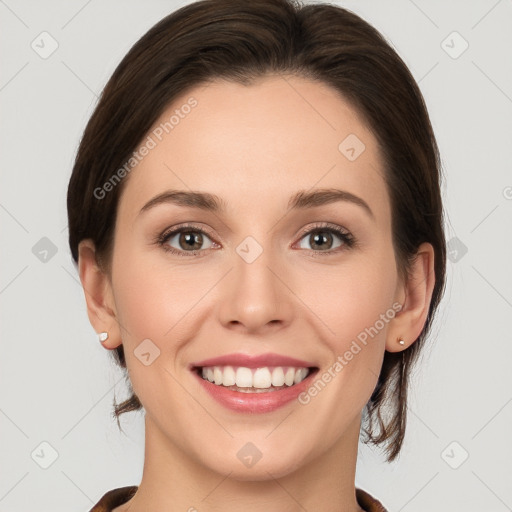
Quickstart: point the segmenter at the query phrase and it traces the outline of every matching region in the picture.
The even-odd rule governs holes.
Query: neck
[[[217,510],[228,512],[240,511],[249,512],[301,512],[308,510],[327,512],[362,512],[355,498],[355,472],[360,425],[360,416],[355,419],[345,433],[330,449],[316,457],[305,461],[297,468],[282,475],[274,475],[268,470],[257,480],[239,480],[229,477],[231,473],[221,474],[207,467],[198,458],[193,458],[166,436],[146,414],[145,457],[143,476],[136,495],[124,506],[118,507],[115,511],[141,512],[147,510],[206,512]]]

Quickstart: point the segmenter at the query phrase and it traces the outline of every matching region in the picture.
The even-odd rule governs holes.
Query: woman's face
[[[376,384],[397,304],[405,299],[397,273],[392,241],[390,204],[376,139],[348,103],[327,85],[296,77],[267,77],[247,87],[219,80],[183,95],[162,115],[143,142],[149,151],[129,174],[119,203],[112,261],[111,290],[132,386],[146,411],[146,434],[160,440],[161,447],[178,447],[197,464],[238,480],[280,477],[309,462],[359,432],[360,415]],[[282,385],[280,366],[288,377],[302,366],[318,368],[295,391],[292,386],[262,393],[246,393],[205,381],[191,366],[226,355],[256,356],[269,354],[296,359],[303,363],[266,359],[251,365],[261,369],[256,377],[249,361],[232,359],[215,371],[211,366],[216,382],[246,384],[244,377],[265,389],[269,376]],[[208,200],[198,203],[185,195],[192,193],[212,195],[220,202],[216,210]],[[328,189],[333,192],[305,201],[311,194]],[[186,225],[184,232],[164,237],[169,231]],[[174,201],[161,195],[180,190]]]

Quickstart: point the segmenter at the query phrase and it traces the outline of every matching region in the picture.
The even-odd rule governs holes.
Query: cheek
[[[296,274],[301,283],[298,294],[313,312],[317,314],[325,328],[326,339],[332,340],[332,347],[339,353],[346,350],[346,346],[361,333],[373,326],[378,321],[377,328],[385,334],[387,323],[383,325],[379,319],[388,312],[388,316],[392,318],[389,313],[393,303],[397,282],[394,255],[391,247],[382,246],[380,249],[365,253],[354,254],[338,265],[322,265],[310,266],[307,273]],[[299,276],[307,275],[307,280]]]
[[[163,252],[156,250],[138,249],[119,239],[113,258],[113,284],[117,316],[121,327],[123,346],[130,378],[135,393],[147,407],[164,405],[161,400],[169,407],[169,402],[164,402],[171,396],[175,397],[170,403],[181,403],[180,390],[173,385],[174,379],[182,371],[183,351],[189,340],[195,336],[203,324],[197,316],[204,313],[201,300],[218,279],[212,272],[201,272],[198,265],[173,265]],[[144,360],[142,354],[148,353],[151,355]],[[154,389],[159,389],[161,393],[155,393]]]
[[[130,265],[130,261],[125,261],[118,268],[117,280],[114,284],[116,306],[119,320],[127,332],[124,333],[123,341],[125,344],[129,340],[131,344],[146,338],[159,339],[172,327],[173,312],[178,301],[178,294],[175,287],[165,281],[166,277],[162,275],[153,269]]]
[[[201,284],[196,271],[190,270],[186,271],[170,264],[166,259],[163,249],[140,247],[134,247],[135,243],[130,240],[131,235],[120,230],[113,257],[113,286],[115,294],[115,302],[119,320],[127,332],[124,333],[123,343],[135,344],[147,338],[152,339],[163,349],[161,340],[169,337],[174,325],[182,318],[197,300],[197,296],[202,291],[197,287]]]
[[[329,274],[328,286],[321,288],[313,286],[304,289],[304,302],[315,305],[311,308],[320,318],[323,332],[322,341],[328,348],[330,359],[317,378],[320,383],[314,383],[301,397],[301,403],[306,405],[312,417],[318,418],[323,430],[317,433],[320,437],[325,436],[326,442],[337,437],[362,409],[374,390],[382,364],[386,334],[389,323],[396,315],[393,306],[397,279],[393,249],[382,244],[381,249],[361,254],[342,265],[327,269],[319,267],[310,276],[310,283],[321,283],[325,273]]]
[[[181,321],[197,299],[189,298],[190,290],[180,278],[171,270],[155,264],[147,254],[133,249],[123,250],[122,243],[118,243],[118,257],[114,253],[113,265],[113,287],[115,295],[116,313],[121,327],[122,339],[129,377],[134,391],[146,408],[151,411],[164,407],[169,408],[170,404],[180,404],[179,391],[174,384],[176,357],[180,349],[179,341],[184,333],[180,331],[186,323]]]

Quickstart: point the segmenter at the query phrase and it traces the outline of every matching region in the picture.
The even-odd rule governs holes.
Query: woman
[[[82,138],[68,189],[69,242],[85,293],[89,318],[103,345],[126,371],[132,397],[115,407],[116,415],[145,408],[145,462],[141,484],[107,491],[92,511],[196,510],[299,511],[383,511],[384,505],[354,484],[358,442],[362,428],[366,441],[383,447],[390,462],[398,456],[405,435],[408,375],[426,338],[445,285],[445,250],[438,150],[422,95],[404,63],[374,28],[349,11],[328,4],[300,5],[288,0],[211,0],[187,5],[159,22],[133,46],[111,77]]]

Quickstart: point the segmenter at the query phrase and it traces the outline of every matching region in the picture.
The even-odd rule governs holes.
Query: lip
[[[251,355],[240,353],[233,353],[189,364],[189,368],[193,370],[199,367],[216,366],[231,366],[252,368],[256,368],[276,366],[282,366],[305,367],[307,368],[316,367],[314,363],[274,353],[268,353],[256,355]]]
[[[311,385],[314,377],[318,372],[318,368],[314,368],[304,380],[299,383],[289,387],[274,391],[257,393],[247,393],[231,390],[221,385],[216,385],[202,378],[197,371],[191,371],[205,391],[220,404],[233,411],[241,413],[268,413],[284,406],[294,400]]]

